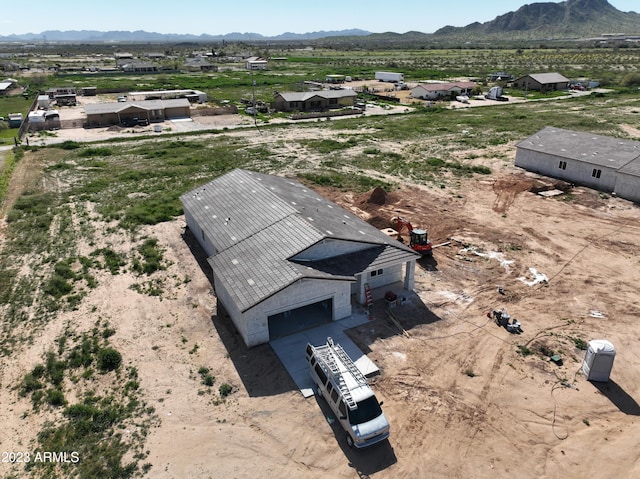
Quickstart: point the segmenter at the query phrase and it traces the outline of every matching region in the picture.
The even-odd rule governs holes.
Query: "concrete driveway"
[[[328,336],[333,338],[335,344],[340,344],[347,353],[354,361],[356,365],[365,376],[369,376],[378,372],[378,368],[358,347],[346,334],[346,330],[367,323],[369,320],[367,315],[363,313],[353,313],[350,317],[338,321],[334,321],[294,334],[271,341],[270,345],[304,396],[309,397],[314,395],[313,382],[309,374],[309,366],[305,358],[306,345],[310,343],[315,346],[325,344]]]

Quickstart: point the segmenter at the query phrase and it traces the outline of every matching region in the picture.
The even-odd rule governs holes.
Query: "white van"
[[[341,346],[337,344],[329,337],[326,344],[321,346],[315,346],[308,344],[306,348],[306,356],[310,369],[310,374],[317,387],[319,394],[323,396],[346,432],[346,442],[351,447],[362,448],[375,444],[388,438],[390,433],[390,426],[375,395],[364,376]]]

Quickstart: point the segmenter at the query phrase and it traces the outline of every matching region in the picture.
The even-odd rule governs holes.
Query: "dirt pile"
[[[388,194],[382,187],[377,187],[369,194],[369,198],[365,201],[368,203],[378,205],[383,205],[387,203],[388,199]]]

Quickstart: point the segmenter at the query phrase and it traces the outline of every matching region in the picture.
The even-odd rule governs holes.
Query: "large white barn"
[[[206,253],[213,272],[214,289],[219,303],[229,315],[247,345],[251,347],[311,326],[348,317],[352,312],[352,298],[361,305],[366,302],[366,285],[372,289],[403,281],[405,290],[413,290],[416,259],[420,256],[411,249],[294,180],[237,169],[181,196],[187,225]]]
[[[530,171],[599,190],[614,193],[618,196],[636,202],[640,202],[640,142],[552,127],[547,127],[517,144],[515,165]]]

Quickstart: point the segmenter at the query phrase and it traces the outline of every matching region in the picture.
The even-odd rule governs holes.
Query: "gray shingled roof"
[[[132,107],[145,110],[163,110],[167,108],[186,107],[190,106],[188,99],[184,98],[178,99],[156,100],[145,100],[130,102],[120,102],[98,103],[86,104],[84,108],[87,115],[99,114],[118,113],[122,112]]]
[[[521,148],[584,162],[590,164],[612,168],[618,170],[640,156],[640,142],[552,127],[546,127],[518,144],[516,148]]]
[[[302,278],[317,278],[354,281],[354,275],[368,269],[414,259],[419,256],[408,247],[394,240],[367,223],[294,180],[237,169],[181,196],[181,201],[213,243],[219,254],[208,258],[218,280],[222,282],[240,310],[245,311]],[[330,239],[367,244],[371,246],[365,251],[326,260],[295,263],[289,259],[323,240]]]
[[[619,170],[619,173],[640,177],[640,158],[637,158],[627,164]]]

